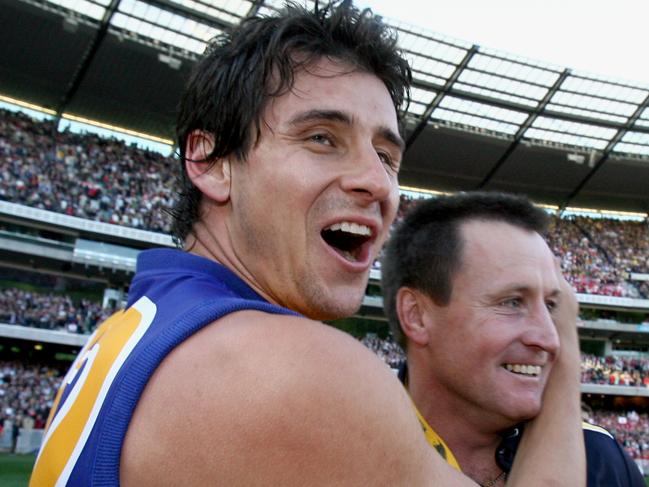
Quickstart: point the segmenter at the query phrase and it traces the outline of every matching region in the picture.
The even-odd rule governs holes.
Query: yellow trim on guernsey
[[[432,428],[421,414],[413,401],[412,406],[422,427],[427,441],[450,465],[459,471],[461,471],[459,464],[448,446],[443,440]],[[586,422],[582,422],[582,428],[585,430],[589,430],[603,434],[613,438],[610,432],[603,428]]]
[[[421,414],[413,401],[412,405],[424,432],[427,441],[450,465],[459,471],[461,471],[459,464],[450,449],[438,434],[434,431]]]
[[[609,432],[605,429],[599,426],[591,424],[587,422],[582,422],[582,429],[597,432],[608,436],[612,439],[614,438],[613,437],[610,432]]]

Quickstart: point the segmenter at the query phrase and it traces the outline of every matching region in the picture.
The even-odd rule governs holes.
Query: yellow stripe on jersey
[[[77,459],[81,452],[97,417],[100,408],[111,384],[123,363],[151,323],[156,312],[155,304],[144,296],[126,311],[117,312],[101,324],[84,347],[65,378],[58,392],[49,418],[45,436],[30,481],[30,487],[36,487],[65,485]],[[77,378],[76,382],[63,403],[58,407],[63,391]]]
[[[608,436],[613,439],[613,437],[610,432],[609,432],[605,429],[599,426],[591,424],[587,422],[582,422],[582,429],[597,432]]]
[[[453,467],[459,471],[461,471],[459,464],[450,449],[436,432],[432,428],[421,414],[413,401],[413,407],[421,425],[428,443]]]

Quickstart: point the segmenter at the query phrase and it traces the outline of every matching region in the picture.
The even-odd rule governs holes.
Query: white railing
[[[84,232],[137,241],[155,245],[175,247],[171,235],[95,221],[31,207],[5,201],[0,201],[0,213],[10,216],[55,226],[69,228],[77,232]]]

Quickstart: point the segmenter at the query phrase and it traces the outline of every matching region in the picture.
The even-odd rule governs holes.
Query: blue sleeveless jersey
[[[51,486],[119,486],[119,468],[121,449],[130,420],[140,397],[149,379],[160,363],[175,347],[202,328],[228,313],[249,309],[278,314],[296,314],[290,310],[268,303],[228,269],[212,261],[179,250],[158,249],[142,252],[138,258],[137,271],[130,288],[128,308],[115,314],[100,325],[81,352],[63,381],[52,408],[45,435],[30,481],[30,487]]]

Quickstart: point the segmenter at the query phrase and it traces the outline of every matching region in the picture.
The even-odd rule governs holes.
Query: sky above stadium
[[[429,29],[440,34],[536,60],[591,73],[649,85],[649,29],[646,24],[649,17],[649,0],[547,0],[543,2],[528,0],[453,0],[449,1],[423,0],[356,0],[357,5],[371,7],[375,13]]]

